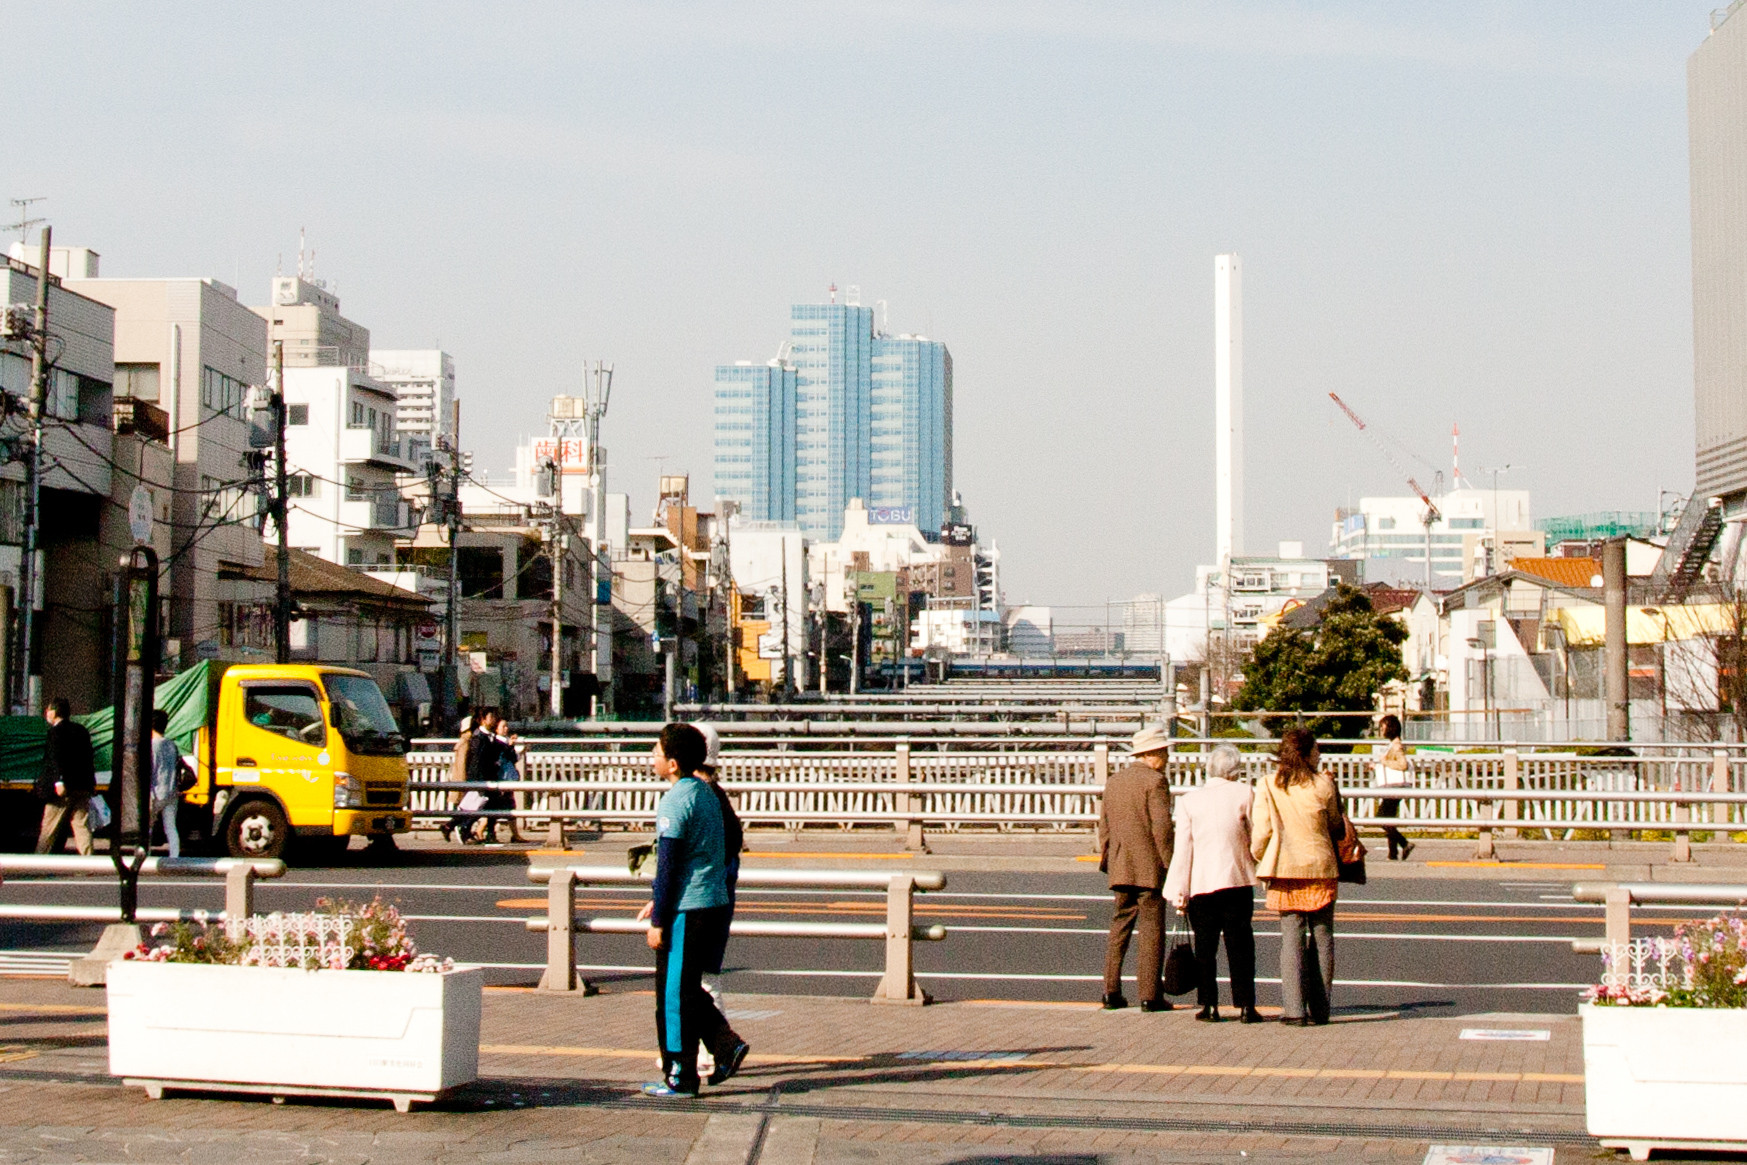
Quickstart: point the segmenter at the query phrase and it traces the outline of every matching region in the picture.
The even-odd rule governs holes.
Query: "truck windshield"
[[[374,680],[367,677],[329,674],[322,677],[329,697],[333,726],[341,735],[350,751],[365,755],[401,755],[404,751],[404,741],[387,703]]]

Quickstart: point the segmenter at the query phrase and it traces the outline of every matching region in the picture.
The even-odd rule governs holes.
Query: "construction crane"
[[[1425,588],[1428,595],[1432,592],[1432,526],[1443,516],[1426,491],[1389,448],[1363,419],[1334,392],[1329,392],[1329,396],[1347,417],[1384,456],[1426,507],[1422,516],[1425,540]]]

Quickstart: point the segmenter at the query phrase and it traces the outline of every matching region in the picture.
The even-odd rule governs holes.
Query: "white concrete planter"
[[[1646,1160],[1652,1148],[1697,1148],[1747,1151],[1747,1009],[1656,1008],[1582,1005],[1588,1131],[1607,1147],[1628,1149],[1635,1160]]]
[[[116,961],[110,965],[107,984],[110,1073],[145,1087],[154,1100],[168,1087],[284,1095],[332,1095],[391,1099],[403,1113],[415,1099],[425,1101],[476,1078],[484,975],[478,967],[439,974],[365,971],[309,971],[226,966]]]

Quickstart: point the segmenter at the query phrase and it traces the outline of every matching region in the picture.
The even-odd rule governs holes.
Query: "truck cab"
[[[375,679],[360,670],[314,665],[250,665],[233,665],[224,670],[198,746],[201,781],[186,797],[191,806],[209,806],[212,837],[221,849],[235,857],[281,857],[292,843],[317,852],[343,849],[354,834],[384,843],[410,828],[405,740]]]

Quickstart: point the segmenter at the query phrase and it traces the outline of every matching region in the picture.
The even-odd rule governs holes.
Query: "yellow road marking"
[[[758,858],[859,859],[900,860],[920,860],[918,855],[906,852],[847,852],[825,851],[747,851],[744,856]]]
[[[1502,861],[1460,860],[1438,861],[1434,860],[1423,863],[1428,867],[1457,868],[1549,869],[1568,870],[1604,870],[1608,868],[1603,864],[1569,863],[1549,863]]]
[[[1125,1063],[1090,1064],[1027,1057],[1021,1060],[1001,1058],[919,1062],[955,1068],[976,1067],[1040,1070],[1064,1069],[1098,1073],[1224,1077],[1331,1079],[1391,1079],[1437,1081],[1467,1081],[1584,1083],[1582,1074],[1532,1073],[1464,1073],[1441,1071],[1267,1067],[1224,1065],[1129,1064]],[[566,1046],[481,1044],[480,1053],[504,1055],[618,1058],[649,1060],[656,1054],[652,1049],[599,1048]],[[771,1065],[812,1066],[852,1066],[864,1062],[866,1057],[835,1057],[753,1053],[748,1062]]]

